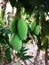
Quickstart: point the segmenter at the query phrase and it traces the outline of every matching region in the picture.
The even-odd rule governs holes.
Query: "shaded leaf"
[[[10,64],[11,60],[12,62],[11,54],[9,46],[8,45],[5,49],[6,58]]]

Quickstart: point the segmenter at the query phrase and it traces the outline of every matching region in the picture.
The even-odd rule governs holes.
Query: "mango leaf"
[[[0,43],[3,44],[9,44],[9,38],[8,34],[6,34],[0,33]]]
[[[22,60],[26,60],[32,58],[34,56],[26,55],[26,51],[29,50],[24,48],[26,47],[22,47],[21,50],[16,53],[16,56],[20,57]]]
[[[0,25],[0,31],[5,29],[4,28],[4,27]]]
[[[38,37],[38,41],[37,45],[39,49],[42,49],[41,40],[39,34]]]
[[[2,56],[0,54],[0,61],[2,61]]]
[[[10,48],[9,46],[6,46],[5,50],[6,58],[9,63],[12,61],[11,55]]]
[[[47,21],[46,20],[43,24],[43,34],[45,34],[45,36],[49,36],[49,22]]]
[[[25,47],[23,47],[19,50],[22,52],[27,51],[29,49],[25,49]]]
[[[48,49],[48,38],[46,38],[45,41],[44,45],[43,43],[43,48]]]
[[[24,56],[20,59],[26,60],[32,58],[34,56],[26,55]]]
[[[6,29],[6,28],[2,31],[7,34],[11,34],[13,33],[9,30],[11,29]]]
[[[4,38],[3,34],[0,34],[0,44],[5,44],[6,42]]]
[[[5,12],[6,7],[4,7],[1,12],[2,16],[2,20],[4,18]]]
[[[2,60],[1,49],[0,47],[0,62]]]
[[[22,47],[21,50],[16,53],[17,56],[20,57],[25,55],[27,50],[29,50],[24,48],[26,47]]]
[[[7,44],[9,44],[9,38],[8,34],[5,34],[4,38]]]

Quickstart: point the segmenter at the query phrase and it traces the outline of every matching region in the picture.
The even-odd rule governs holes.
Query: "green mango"
[[[22,46],[22,42],[19,38],[18,35],[14,34],[13,34],[10,40],[11,45],[12,45],[15,50],[20,50]]]
[[[38,35],[39,35],[40,31],[40,29],[38,25],[37,25],[34,31],[35,34]]]
[[[19,37],[22,39],[20,40],[22,40],[26,39],[28,30],[27,24],[24,19],[21,18],[21,20],[20,18],[17,25]]]
[[[33,21],[31,25],[31,31],[33,31],[36,25],[36,21]]]

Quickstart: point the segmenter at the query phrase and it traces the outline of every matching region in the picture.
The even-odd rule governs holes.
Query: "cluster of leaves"
[[[19,1],[16,0],[12,1],[14,0],[10,0],[10,2],[12,6],[13,7],[17,7],[17,3],[18,4],[22,7],[24,7],[27,13],[29,12],[30,14],[34,9],[38,9],[41,13],[41,11],[48,12],[49,10],[49,1],[47,0],[17,0]]]
[[[20,57],[21,60],[26,60],[32,58],[34,56],[26,55],[26,51],[29,50],[24,48],[26,47],[22,47],[21,50],[16,53],[16,56]]]
[[[30,34],[33,35],[33,34],[36,35],[37,38],[38,40],[38,43],[37,43],[39,49],[43,49],[44,48],[44,49],[48,49],[48,44],[49,44],[48,40],[49,38],[48,38],[49,37],[49,22],[48,21],[46,21],[46,19],[44,17],[47,17],[45,16],[45,11],[47,15],[49,11],[49,7],[48,6],[49,6],[49,1],[48,0],[19,0],[17,1],[17,0],[15,0],[13,1],[13,0],[10,0],[10,3],[11,3],[12,7],[16,7],[18,9],[19,7],[20,9],[23,7],[25,8],[25,11],[26,13],[29,13],[29,16],[31,13],[35,13],[35,18],[36,18],[36,21],[34,21],[34,23],[32,23],[31,28],[29,27],[29,32]],[[42,16],[44,20],[42,20]],[[41,31],[39,27],[41,27]],[[29,40],[29,38],[26,39]],[[36,11],[36,12],[35,12]],[[44,17],[43,16],[44,16]],[[43,40],[42,40],[43,39]]]
[[[44,49],[48,49],[48,44],[49,44],[48,42],[48,37],[49,37],[49,22],[44,20],[44,21],[41,21],[39,22],[40,16],[42,12],[44,12],[43,14],[45,14],[45,12],[47,13],[49,11],[49,7],[48,6],[49,6],[49,1],[48,0],[41,0],[39,1],[39,0],[33,0],[31,1],[31,0],[15,0],[13,1],[13,0],[10,0],[10,3],[11,3],[12,7],[16,7],[17,8],[17,13],[15,15],[14,21],[16,21],[17,22],[18,19],[20,19],[20,11],[21,11],[21,9],[23,7],[25,8],[25,12],[29,13],[29,16],[34,11],[34,8],[36,10],[37,13],[34,14],[37,16],[35,18],[36,18],[36,20],[34,20],[34,22],[32,21],[30,25],[31,25],[31,27],[28,25],[28,34],[31,34],[32,36],[35,35],[37,38],[38,39],[38,42],[37,44],[39,49],[45,48]],[[8,61],[11,62],[11,53],[10,53],[10,49],[11,47],[9,43],[9,37],[8,34],[11,34],[11,31],[9,29],[4,28],[4,26],[2,26],[2,23],[0,23],[1,26],[0,26],[0,43],[1,45],[5,45],[6,46],[5,49],[6,56]],[[28,49],[26,49],[23,47],[17,53],[16,56],[20,57],[22,60],[26,60],[33,57],[32,56],[26,55],[26,52]],[[12,28],[12,31],[18,28],[15,28],[15,26],[16,25],[15,22],[12,23],[11,27],[12,26],[11,28]],[[5,14],[4,13],[5,13],[5,9],[3,9],[3,11],[2,11],[2,20],[4,17]],[[28,36],[27,39],[25,40],[26,43],[28,40],[30,40],[30,37]],[[15,44],[17,41],[16,39],[14,40]],[[42,31],[42,34],[40,34],[41,33],[41,30],[44,30]],[[19,29],[20,29],[21,26],[20,27],[18,25]],[[42,29],[40,30],[40,25]],[[23,22],[23,20],[20,21],[20,22]],[[19,41],[18,37],[17,37],[18,41]],[[21,30],[21,33],[22,33],[22,30]],[[14,36],[14,38],[12,40],[16,37]],[[6,46],[8,44],[9,46]],[[16,32],[14,31],[14,33]],[[20,25],[20,23],[19,24]],[[42,40],[42,39],[44,39]],[[42,12],[41,11],[42,11]],[[41,18],[42,19],[42,18]],[[28,20],[28,19],[27,19]],[[23,28],[23,27],[22,27]],[[14,29],[13,29],[14,28]],[[12,33],[13,34],[13,33]],[[23,38],[22,38],[23,39]],[[44,40],[44,41],[43,41]],[[16,41],[16,42],[15,42]],[[24,42],[24,41],[23,42]],[[13,43],[13,42],[12,42]],[[42,44],[43,43],[43,44]],[[10,46],[10,47],[9,46]]]
[[[5,28],[2,26],[0,26],[0,44],[7,44],[8,43],[9,45],[9,38],[8,34],[12,33],[11,32],[10,30]]]
[[[6,58],[10,63],[12,61],[11,58],[10,46],[9,42],[9,38],[8,34],[11,33],[9,29],[7,29],[2,26],[0,26],[0,59],[1,61],[3,57],[2,56],[1,52],[4,52],[5,51]],[[4,46],[5,50],[3,51],[1,51],[2,46]]]
[[[5,16],[5,10],[6,8],[3,8],[3,9],[1,13],[2,14],[2,17],[0,19],[2,18],[2,20],[0,21],[1,22],[0,24],[0,44],[2,46],[3,44],[4,48],[6,49],[4,51],[5,52],[6,58],[8,62],[11,62],[12,61],[12,58],[11,58],[11,52],[10,52],[10,48],[14,48],[9,44],[9,37],[8,34],[13,34],[10,30],[9,28],[6,28],[4,27],[5,26],[4,21],[3,21],[3,23],[2,23],[2,20],[4,20],[4,16]],[[24,51],[22,52],[23,55],[23,58],[18,55],[21,54],[21,51],[25,48],[23,48],[19,51],[20,53],[17,54],[19,57],[24,60],[29,59],[29,58],[32,58],[32,56],[27,55],[26,56],[23,54],[23,52],[26,52]],[[1,54],[2,51],[1,51],[1,48],[0,48],[0,60],[2,60],[1,58],[2,58],[2,55]],[[16,19],[15,19],[16,20]],[[1,23],[2,23],[2,24]],[[4,25],[3,24],[4,24]],[[23,27],[22,28],[23,28]],[[20,43],[19,44],[20,44]]]

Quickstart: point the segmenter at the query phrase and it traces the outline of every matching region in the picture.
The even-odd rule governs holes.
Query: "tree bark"
[[[39,48],[37,51],[36,57],[34,59],[34,65],[38,65],[37,57],[39,56],[40,52]]]
[[[45,51],[45,65],[48,65],[48,52],[46,48]]]

